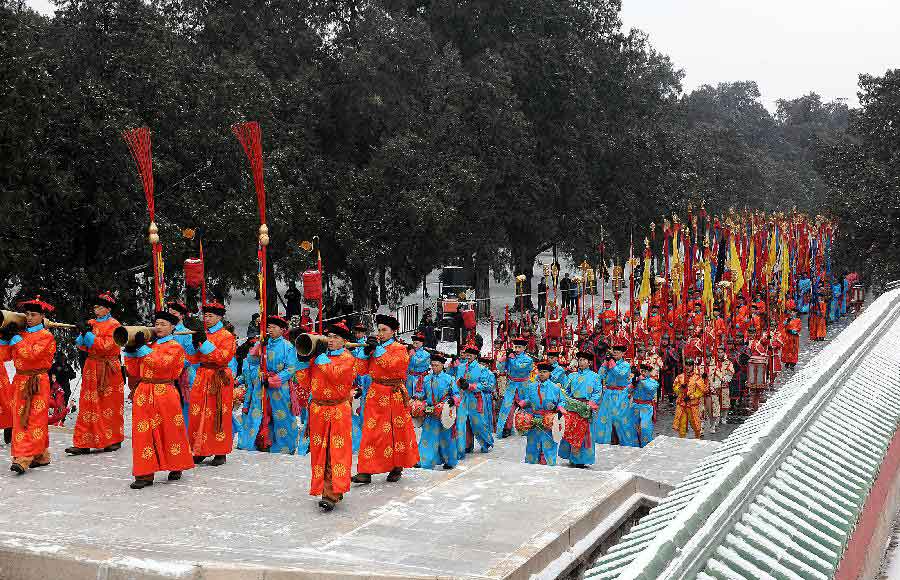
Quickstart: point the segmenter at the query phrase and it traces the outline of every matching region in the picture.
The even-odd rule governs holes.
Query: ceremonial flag
[[[649,299],[650,295],[650,281],[651,259],[652,254],[649,246],[649,242],[647,242],[647,247],[644,253],[644,266],[642,276],[642,280],[638,295],[638,300],[641,304]]]
[[[729,267],[732,272],[732,278],[733,290],[735,294],[740,293],[746,283],[742,271],[740,261],[734,239],[731,240],[730,255],[730,265]]]

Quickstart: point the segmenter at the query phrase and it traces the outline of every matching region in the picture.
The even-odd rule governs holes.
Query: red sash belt
[[[419,394],[424,393],[424,378],[428,371],[416,372],[412,371],[408,374],[417,377],[416,382],[414,389],[415,394]]]
[[[27,428],[32,405],[33,397],[39,392],[40,384],[40,376],[45,374],[49,371],[49,367],[44,369],[20,370],[15,371],[17,375],[29,377],[23,386],[24,404],[20,413],[20,424],[23,429]]]
[[[636,404],[654,405],[654,400],[637,399],[633,399],[633,403]]]
[[[624,389],[628,387],[624,386],[605,386],[604,388],[606,389],[618,391],[624,390]]]

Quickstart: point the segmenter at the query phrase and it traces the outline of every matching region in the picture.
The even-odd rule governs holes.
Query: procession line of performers
[[[337,322],[328,326],[324,343],[308,356],[299,356],[288,336],[289,323],[278,315],[268,317],[264,364],[258,342],[251,349],[238,376],[235,336],[224,327],[225,305],[214,300],[203,304],[203,327],[188,334],[184,321],[189,309],[174,300],[155,315],[151,341],[139,332],[123,351],[132,412],[133,490],[151,486],[156,472],[167,472],[170,482],[211,456],[210,466],[223,465],[234,448],[311,456],[311,493],[330,512],[354,483],[370,484],[373,474],[387,473],[387,482],[398,482],[405,467],[453,469],[478,442],[481,452],[489,453],[497,438],[509,437],[514,429],[526,436],[525,462],[555,465],[558,457],[579,468],[595,463],[595,444],[647,445],[653,438],[658,402],[668,395],[675,402],[674,429],[684,438],[689,427],[699,439],[705,427],[712,431],[729,410],[732,386],[750,387],[755,405],[771,374],[796,363],[801,326],[794,303],[782,325],[768,324],[764,300],[745,305],[741,296],[727,321],[717,307],[706,322],[693,298],[662,316],[655,302],[638,335],[624,333],[629,321],[604,311],[595,327],[561,363],[562,350],[551,345],[540,362],[525,352],[531,341],[524,337],[511,339],[512,348],[496,360],[482,356],[478,346],[466,345],[458,360],[424,347],[425,336],[416,333],[409,346],[397,340],[398,320],[385,314],[376,316],[377,336],[367,337],[367,327]],[[49,464],[48,406],[50,401],[49,371],[57,345],[43,318],[55,308],[38,296],[18,304],[25,313],[25,329],[9,324],[0,331],[0,361],[12,360],[17,371],[11,383],[0,372],[0,425],[11,435],[12,470],[18,474]],[[110,313],[117,303],[110,292],[102,292],[94,299],[93,318],[80,326],[76,345],[86,352],[78,417],[68,455],[118,451],[123,440],[125,383],[122,376],[120,353],[112,334],[121,325]],[[353,454],[357,454],[357,473],[351,477]],[[816,339],[820,330],[810,325],[811,338]],[[416,422],[423,428],[417,441]]]

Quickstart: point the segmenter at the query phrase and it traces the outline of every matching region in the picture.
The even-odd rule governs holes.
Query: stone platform
[[[242,452],[233,453],[224,467],[201,466],[186,473],[181,481],[170,484],[158,473],[156,485],[140,491],[129,490],[131,451],[127,439],[120,452],[67,458],[62,450],[71,441],[69,433],[59,430],[52,432],[53,465],[17,477],[7,471],[0,473],[0,580],[60,578],[67,580],[170,578],[215,579],[362,578],[526,578],[532,575],[553,576],[597,543],[640,505],[661,497],[719,444],[661,437],[644,449],[598,446],[598,465],[589,470],[523,464],[524,438],[502,439],[490,454],[471,454],[456,470],[406,470],[400,483],[388,484],[378,475],[370,486],[355,486],[333,513],[323,515],[308,494],[309,458]]]

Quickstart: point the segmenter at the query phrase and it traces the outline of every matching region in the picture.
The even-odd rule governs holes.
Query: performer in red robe
[[[13,390],[6,370],[5,365],[0,364],[0,428],[3,432],[4,443],[9,444],[12,439],[13,415]]]
[[[183,470],[191,469],[194,464],[185,429],[180,399],[175,383],[181,374],[184,367],[185,354],[183,348],[172,334],[179,318],[166,311],[156,312],[154,328],[157,339],[149,346],[139,339],[137,345],[125,348],[125,363],[128,374],[139,381],[133,393],[132,444],[133,473],[135,480],[129,485],[133,489],[140,489],[152,485],[155,471],[169,471],[168,481],[180,480]]]
[[[83,368],[79,408],[73,436],[73,446],[66,448],[66,453],[76,455],[89,453],[92,447],[108,452],[118,450],[124,437],[124,382],[121,371],[120,349],[113,339],[113,331],[121,325],[110,313],[116,302],[111,293],[105,292],[95,297],[93,309],[95,318],[79,326],[80,335],[75,344],[88,355]]]
[[[227,454],[233,450],[233,438],[231,416],[234,382],[233,373],[229,365],[235,355],[236,343],[234,335],[223,327],[222,318],[225,313],[225,306],[216,300],[203,305],[205,332],[195,332],[192,339],[197,354],[187,356],[191,363],[199,364],[191,392],[188,430],[195,463],[199,464],[209,456],[214,455],[211,465],[218,466],[225,464]]]
[[[13,460],[10,470],[20,475],[25,473],[28,468],[45,466],[50,463],[48,423],[48,407],[50,388],[48,372],[52,365],[56,350],[56,342],[52,334],[44,326],[44,315],[53,312],[54,307],[38,297],[18,304],[25,312],[26,328],[22,329],[13,323],[5,327],[0,342],[0,362],[12,360],[17,371],[11,385],[14,394],[12,407],[13,415],[11,455]]]
[[[802,322],[798,316],[797,306],[789,302],[790,315],[783,328],[783,338],[784,346],[782,352],[782,360],[787,367],[792,368],[797,364],[799,351],[800,339],[800,333],[802,329]]]
[[[394,337],[400,323],[396,318],[386,315],[376,315],[378,339],[370,338],[364,350],[367,365],[359,370],[371,375],[372,383],[367,394],[357,468],[359,472],[351,478],[354,483],[371,483],[371,474],[389,472],[387,481],[395,482],[401,479],[403,467],[413,467],[419,460],[418,447],[409,408],[408,394],[405,387],[405,381],[409,358],[406,346],[397,342]]]
[[[353,382],[358,373],[358,360],[345,349],[344,344],[353,336],[344,321],[327,327],[327,351],[311,359],[309,370],[301,379],[307,381],[311,397],[309,408],[310,459],[312,472],[309,495],[321,497],[319,504],[323,511],[330,512],[350,488],[350,473],[352,466],[352,412]]]

